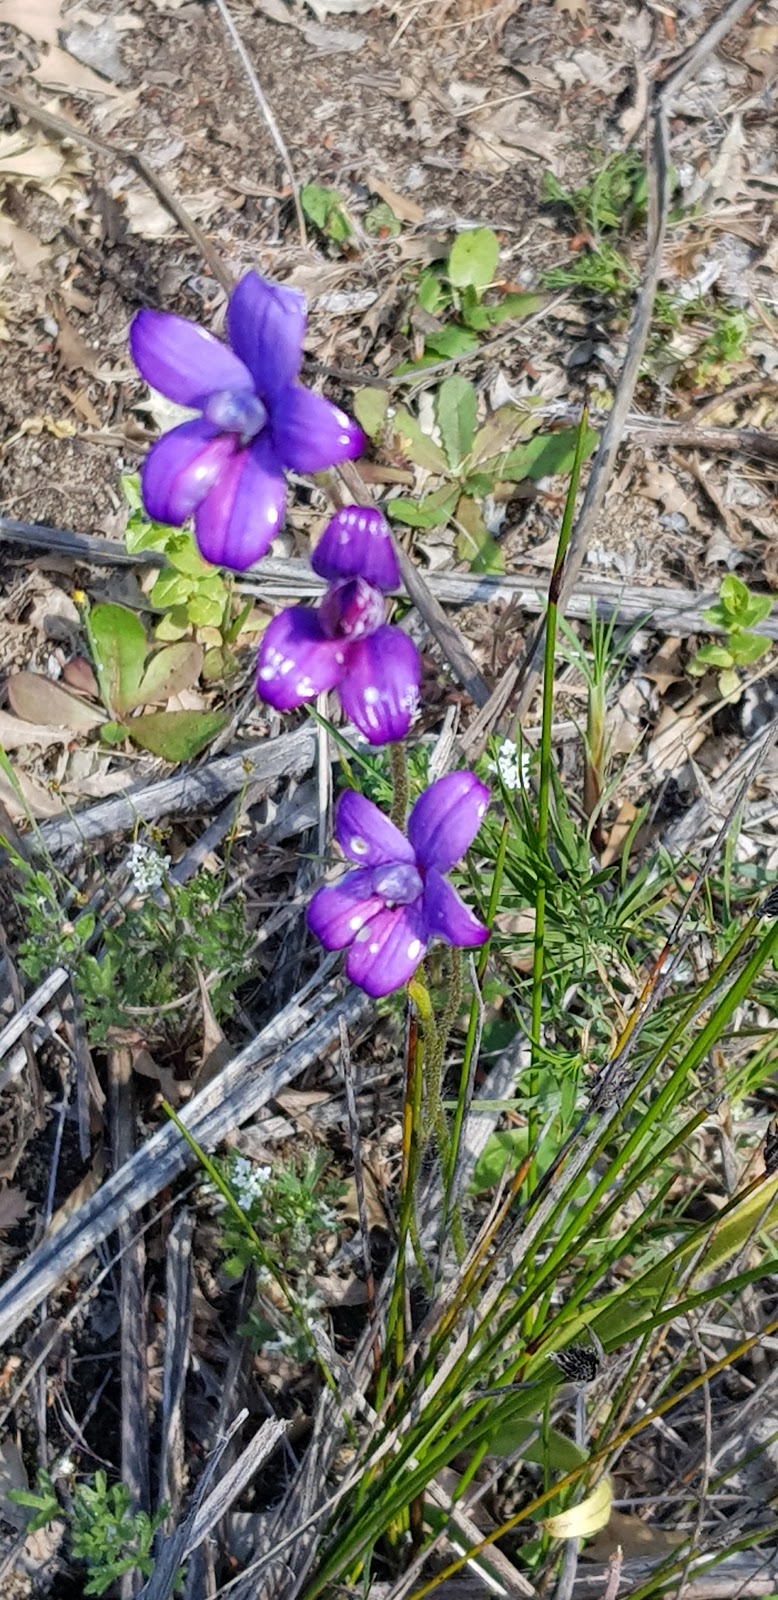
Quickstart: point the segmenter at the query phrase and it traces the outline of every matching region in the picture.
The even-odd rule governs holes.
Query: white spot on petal
[[[365,943],[370,937],[370,932],[369,927],[363,927],[356,933],[354,943]]]
[[[267,520],[274,527],[279,521],[279,513],[277,507],[273,506],[268,507],[266,512]]]
[[[421,941],[417,939],[413,939],[409,945],[407,951],[408,959],[415,960],[420,954],[422,947]]]
[[[487,803],[482,801],[478,804],[477,809],[477,815],[479,819],[484,815],[487,809]]]
[[[349,842],[349,848],[352,853],[357,856],[365,856],[368,852],[368,846],[365,840],[358,836],[353,838]]]
[[[356,933],[363,927],[364,918],[361,914],[357,914],[349,920],[349,926],[350,930]]]
[[[380,699],[380,692],[377,687],[369,685],[364,688],[363,696],[365,704],[369,706],[377,704]]]
[[[374,942],[369,945],[369,953],[373,955],[377,954],[379,950],[379,944],[376,942]]]

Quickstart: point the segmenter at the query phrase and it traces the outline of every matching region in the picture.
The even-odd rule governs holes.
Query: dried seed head
[[[773,887],[768,895],[761,908],[760,915],[764,917],[774,917],[778,916],[778,884]]]
[[[778,1119],[774,1119],[769,1126],[764,1140],[763,1155],[766,1173],[769,1177],[778,1170]]]
[[[555,1353],[552,1358],[567,1379],[577,1384],[589,1384],[597,1377],[600,1369],[600,1360],[596,1351],[588,1346],[577,1344]]]

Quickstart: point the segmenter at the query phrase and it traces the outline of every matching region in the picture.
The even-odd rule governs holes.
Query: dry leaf
[[[0,771],[0,800],[14,821],[27,820],[31,816],[39,820],[53,817],[59,814],[65,809],[63,801],[59,796],[39,785],[24,772],[20,770],[14,770],[14,783],[9,779],[4,772]]]
[[[367,179],[368,188],[386,203],[399,220],[414,224],[418,224],[424,222],[424,213],[421,207],[415,202],[404,197],[384,181],[370,175]]]
[[[666,705],[662,710],[656,730],[648,746],[647,759],[654,774],[658,777],[664,777],[678,773],[704,742],[708,733],[708,723],[701,718],[709,703],[704,693],[693,696],[680,711]]]
[[[61,727],[35,723],[28,720],[22,720],[0,709],[0,745],[6,751],[15,750],[21,747],[35,745],[46,748],[54,744],[65,744],[71,735]]]
[[[25,1217],[30,1208],[30,1203],[23,1193],[18,1188],[10,1187],[5,1187],[0,1190],[0,1232],[7,1232]]]
[[[103,1178],[105,1169],[105,1158],[103,1150],[98,1150],[92,1165],[84,1177],[54,1214],[44,1237],[49,1240],[58,1233],[70,1217],[83,1206],[99,1188]]]
[[[179,1083],[170,1069],[158,1065],[151,1053],[144,1047],[131,1048],[132,1070],[157,1084],[163,1097],[175,1108],[182,1102],[182,1088],[189,1088]]]
[[[144,187],[128,189],[124,197],[129,231],[147,240],[154,240],[164,237],[175,229],[175,223],[173,217],[161,204],[153,193]]]
[[[201,1061],[197,1070],[193,1075],[193,1081],[200,1090],[217,1075],[231,1058],[234,1053],[233,1048],[225,1037],[216,1019],[203,973],[197,965],[197,973],[203,1016],[203,1032]]]
[[[601,856],[601,865],[604,869],[616,860],[620,860],[629,831],[638,813],[637,809],[630,801],[624,801],[610,830],[607,844]]]
[[[69,371],[80,370],[92,375],[96,372],[98,361],[97,355],[86,343],[78,331],[69,320],[63,303],[55,297],[52,302],[53,311],[58,327],[56,342],[56,350],[60,364]]]
[[[575,16],[580,15],[586,16],[588,12],[587,0],[553,0],[557,11],[570,13]]]
[[[16,715],[27,721],[59,727],[61,732],[86,732],[98,726],[106,720],[103,712],[79,699],[51,679],[28,670],[11,675],[7,681],[8,698]]]
[[[366,1221],[369,1229],[378,1228],[388,1231],[389,1223],[374,1179],[369,1169],[363,1166],[362,1174],[364,1189]],[[353,1178],[348,1181],[344,1194],[338,1203],[338,1208],[346,1219],[359,1223],[359,1217],[355,1183]]]
[[[34,276],[41,266],[51,255],[51,247],[43,244],[30,232],[0,213],[0,250],[12,250],[18,266],[25,276]]]

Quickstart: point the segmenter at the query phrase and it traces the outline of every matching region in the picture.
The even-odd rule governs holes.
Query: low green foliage
[[[31,982],[38,983],[53,967],[62,964],[72,972],[90,1041],[103,1042],[112,1029],[130,1029],[141,1037],[174,1038],[185,1032],[187,1013],[199,991],[198,971],[209,984],[210,999],[216,1018],[228,1016],[234,987],[248,972],[252,939],[246,927],[244,902],[240,895],[223,902],[223,880],[204,871],[182,886],[166,877],[162,858],[163,887],[158,898],[147,897],[130,903],[118,921],[98,920],[91,910],[73,920],[63,919],[60,904],[63,891],[43,871],[27,872],[18,899],[28,930],[19,952],[20,969]],[[89,947],[99,938],[99,950],[94,954]]]
[[[303,211],[307,219],[324,238],[339,249],[345,247],[352,239],[353,229],[341,194],[335,189],[307,183],[300,191],[300,199]]]
[[[40,1469],[35,1491],[11,1490],[8,1497],[15,1503],[31,1510],[33,1514],[28,1525],[30,1532],[46,1527],[54,1520],[64,1520],[68,1529],[72,1557],[87,1568],[83,1592],[87,1596],[102,1596],[125,1573],[136,1572],[146,1579],[153,1570],[152,1547],[156,1534],[170,1510],[165,1505],[152,1516],[140,1511],[132,1513],[130,1491],[123,1482],[109,1486],[106,1473],[98,1469],[91,1483],[84,1481],[77,1484],[68,1508],[61,1506],[50,1474]]]
[[[446,257],[429,265],[421,273],[416,290],[418,310],[429,320],[435,319],[438,327],[427,327],[424,337],[424,351],[420,359],[404,363],[396,369],[398,374],[418,372],[441,361],[464,357],[478,349],[479,335],[510,320],[522,320],[539,309],[544,300],[537,294],[501,290],[498,285],[499,239],[490,228],[476,228],[458,233]],[[500,293],[498,299],[487,302],[486,295],[491,291]]]
[[[771,596],[753,593],[735,574],[728,574],[722,581],[718,602],[704,613],[704,619],[713,626],[723,630],[725,640],[704,645],[696,653],[686,669],[694,676],[703,676],[710,668],[718,671],[718,686],[723,699],[736,695],[740,688],[739,668],[755,664],[771,649],[772,639],[752,630],[772,612]]]
[[[103,703],[113,719],[101,726],[100,735],[105,743],[118,744],[128,738],[161,758],[176,763],[188,760],[205,748],[228,721],[227,713],[217,711],[145,711],[135,716],[137,708],[158,702],[163,703],[197,683],[204,663],[203,647],[193,640],[184,640],[155,649],[150,648],[141,619],[126,607],[110,603],[97,605],[86,613],[87,636]]]

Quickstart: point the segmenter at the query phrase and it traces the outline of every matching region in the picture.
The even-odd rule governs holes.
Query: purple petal
[[[400,573],[389,527],[378,509],[349,506],[339,511],[327,525],[311,557],[311,567],[321,576],[330,580],[359,575],[376,588],[388,593],[400,587]]]
[[[171,314],[149,310],[141,310],[131,324],[129,339],[131,355],[145,381],[173,402],[198,409],[209,394],[220,390],[253,388],[252,377],[244,363],[224,344],[208,331],[185,319]]]
[[[162,436],[152,448],[143,465],[141,476],[142,497],[147,514],[155,520],[171,525],[181,525],[209,493],[228,469],[235,454],[237,439],[222,434],[203,419],[196,419],[180,425]]]
[[[356,791],[345,791],[338,801],[335,819],[335,835],[341,848],[349,859],[371,868],[396,863],[414,863],[414,853],[407,839],[379,808]]]
[[[397,628],[384,625],[371,635],[355,642],[350,651],[347,670],[339,689],[341,703],[346,714],[372,745],[380,745],[400,740],[406,735],[418,703],[421,678],[421,664],[415,644]]]
[[[367,921],[383,908],[383,901],[372,892],[372,872],[364,870],[348,872],[337,884],[325,886],[317,891],[310,902],[307,911],[308,927],[329,951],[341,949],[351,943]]]
[[[230,343],[250,372],[260,397],[272,404],[281,391],[294,383],[301,365],[303,340],[306,324],[306,307],[304,297],[296,291],[268,282],[252,271],[242,279],[230,298],[227,321]]]
[[[428,870],[423,902],[423,918],[428,937],[439,939],[450,945],[458,948],[475,946],[484,944],[490,936],[490,932],[469,909],[456,891],[434,867]]]
[[[478,832],[489,802],[489,790],[469,771],[460,771],[446,775],[424,791],[414,806],[409,819],[408,833],[418,861],[425,868],[433,867],[446,872],[462,858]]]
[[[287,389],[275,399],[272,418],[273,443],[283,468],[303,473],[315,473],[362,454],[365,443],[364,436],[359,428],[345,413],[325,399],[297,384]]]
[[[242,572],[263,556],[283,525],[285,502],[285,483],[264,440],[260,439],[251,448],[237,451],[211,491],[198,507],[195,518],[195,533],[202,556],[209,562]]]
[[[329,636],[353,641],[375,632],[384,622],[386,609],[383,595],[360,577],[350,577],[331,584],[319,608],[320,621],[324,630]]]
[[[349,979],[374,998],[382,997],[404,986],[413,975],[426,950],[423,922],[418,907],[410,906],[391,910],[380,910],[356,935],[346,958],[345,971]]]
[[[258,656],[257,693],[279,711],[289,711],[314,698],[318,693],[331,689],[339,680],[343,672],[348,646],[323,634],[317,611],[299,607],[283,610],[271,622],[263,634]]]

